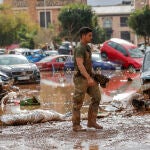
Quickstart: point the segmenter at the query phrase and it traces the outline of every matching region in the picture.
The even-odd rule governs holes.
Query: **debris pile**
[[[23,111],[22,111],[16,114],[6,114],[1,116],[1,119],[0,119],[3,124],[8,125],[24,125],[28,124],[41,123],[49,121],[60,121],[65,120],[65,119],[64,115],[61,114],[54,111],[47,110],[35,109],[37,110]]]

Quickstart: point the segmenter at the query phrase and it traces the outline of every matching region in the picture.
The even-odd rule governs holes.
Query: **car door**
[[[123,65],[124,66],[128,63],[127,59],[128,53],[126,49],[121,45],[116,43],[116,49],[115,62]]]
[[[113,42],[114,41],[109,41],[107,45],[108,46],[107,51],[108,52],[106,52],[110,61],[115,61],[116,57],[116,49],[117,43]]]
[[[57,57],[55,62],[54,65],[55,69],[60,70],[64,69],[64,62],[65,62],[67,57],[65,56],[60,56],[58,57]]]

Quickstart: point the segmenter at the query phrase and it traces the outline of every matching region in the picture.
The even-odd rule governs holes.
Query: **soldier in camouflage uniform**
[[[91,98],[91,103],[89,107],[88,114],[88,122],[87,126],[89,127],[93,127],[97,129],[103,129],[101,128],[103,127],[96,123],[96,121],[98,110],[99,104],[101,99],[101,95],[98,84],[95,82],[91,76],[92,74],[92,68],[91,53],[91,49],[88,43],[90,43],[92,39],[92,31],[91,29],[87,27],[84,27],[80,29],[80,44],[76,47],[74,52],[75,68],[75,72],[73,80],[74,80],[74,85],[75,87],[73,99],[72,121],[73,125],[73,131],[85,131],[85,130],[80,124],[80,110],[83,104],[84,98],[86,93],[88,93]]]

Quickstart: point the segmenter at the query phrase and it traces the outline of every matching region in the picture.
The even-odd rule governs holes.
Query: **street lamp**
[[[44,0],[44,11],[45,23],[45,30],[47,27],[47,22],[46,9],[46,0]]]

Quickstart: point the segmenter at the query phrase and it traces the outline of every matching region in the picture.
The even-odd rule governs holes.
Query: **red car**
[[[135,45],[125,40],[116,38],[113,38],[109,40],[105,42],[104,42],[103,46],[100,48],[100,52],[103,59],[116,62],[117,63],[121,64],[124,69],[128,69],[132,71],[139,70],[141,70],[140,69],[142,65],[144,55],[143,54]]]
[[[62,70],[64,69],[64,63],[66,60],[68,56],[69,55],[57,55],[55,56],[48,56],[44,58],[38,62],[36,62],[37,67],[41,70],[45,71],[49,71]]]

